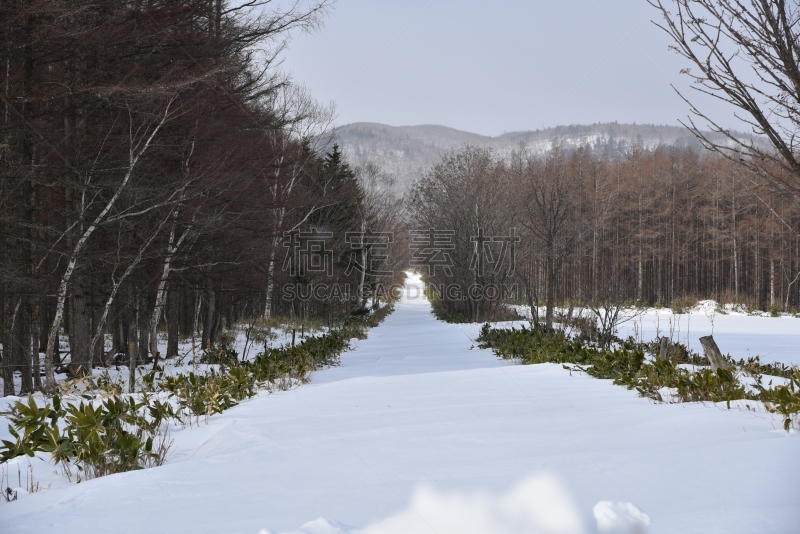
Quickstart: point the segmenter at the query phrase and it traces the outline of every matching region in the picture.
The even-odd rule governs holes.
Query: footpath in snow
[[[342,365],[316,373],[310,383],[294,390],[261,395],[211,419],[210,425],[173,432],[174,451],[163,467],[105,477],[39,493],[0,506],[0,532],[7,533],[303,533],[307,534],[368,533],[583,533],[604,532],[699,533],[797,533],[800,523],[800,434],[783,432],[779,418],[766,413],[709,404],[655,404],[609,382],[566,371],[557,364],[514,366],[473,345],[480,325],[450,325],[434,320],[417,278],[411,278],[395,313],[342,357]],[[49,464],[32,459],[34,474]]]

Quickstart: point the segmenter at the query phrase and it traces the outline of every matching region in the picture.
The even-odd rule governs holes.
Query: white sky
[[[314,34],[296,36],[285,54],[283,68],[292,73],[296,81],[305,83],[320,102],[335,101],[339,125],[363,120],[394,125],[439,124],[486,135],[561,125],[616,121],[673,125],[688,114],[688,107],[671,89],[670,82],[684,89],[690,84],[678,71],[689,65],[668,48],[668,36],[651,22],[659,15],[645,0],[531,0],[527,1],[419,0],[339,0],[325,20],[325,26]],[[714,117],[727,126],[735,126],[730,108],[711,102]]]

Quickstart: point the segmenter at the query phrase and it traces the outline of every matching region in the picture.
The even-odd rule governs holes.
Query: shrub
[[[246,399],[256,395],[259,389],[279,380],[305,381],[311,371],[339,363],[340,354],[348,349],[351,337],[365,338],[367,330],[383,321],[394,310],[389,304],[367,315],[348,318],[341,327],[318,337],[311,337],[296,346],[267,349],[251,361],[240,362],[236,352],[224,345],[204,351],[204,362],[219,365],[219,371],[213,369],[202,375],[191,372],[167,376],[158,368],[141,376],[142,390],[137,397],[114,394],[99,402],[92,402],[88,395],[77,404],[62,405],[61,397],[57,394],[41,408],[30,395],[27,402],[17,401],[6,414],[10,421],[9,430],[14,440],[3,440],[0,446],[0,463],[21,455],[33,456],[37,452],[49,452],[53,460],[61,464],[67,474],[71,477],[70,465],[75,464],[83,475],[78,478],[90,478],[163,464],[170,445],[166,437],[167,423],[173,420],[183,424],[192,423],[192,418],[220,413]],[[117,391],[122,387],[107,376],[97,381],[106,392]],[[168,401],[158,399],[159,394],[166,394]]]
[[[443,301],[436,295],[434,291],[428,291],[426,285],[426,294],[431,304],[432,312],[437,319],[448,323],[463,324],[472,322],[468,316],[458,312],[448,311],[445,307]]]
[[[667,354],[667,359],[677,364],[689,364],[699,366],[709,366],[710,363],[706,357],[690,350],[684,343],[669,343]],[[638,344],[649,354],[656,359],[660,353],[660,339],[657,338],[651,341]]]
[[[108,398],[96,406],[90,402],[62,406],[60,397],[55,395],[50,403],[40,408],[30,395],[27,403],[18,400],[6,414],[11,422],[9,429],[14,441],[3,440],[3,444],[0,448],[0,460],[4,461],[23,454],[33,456],[35,452],[49,452],[53,460],[62,465],[66,472],[70,474],[70,465],[73,461],[83,475],[78,478],[91,478],[163,464],[169,445],[165,438],[164,419],[152,416],[159,413],[158,409],[151,410],[146,402],[116,396]]]
[[[780,385],[773,388],[765,388],[759,383],[757,386],[760,392],[760,398],[764,403],[767,410],[773,413],[777,413],[783,416],[783,421],[784,429],[788,431],[794,421],[795,424],[799,423],[800,411],[800,370],[797,366],[793,366],[788,377],[789,382],[785,385]]]
[[[680,296],[673,299],[671,307],[674,313],[679,314],[683,314],[688,312],[691,308],[697,304],[697,299],[693,297]]]
[[[726,402],[730,408],[730,401],[746,398],[763,401],[767,410],[782,415],[787,430],[797,421],[800,410],[800,370],[777,364],[763,365],[757,357],[736,363],[731,361],[733,371],[721,368],[715,371],[705,367],[693,372],[677,366],[682,361],[697,362],[701,358],[678,343],[673,346],[679,348],[666,360],[645,361],[645,351],[655,355],[658,351],[658,340],[644,344],[629,341],[618,343],[616,347],[604,350],[582,336],[568,337],[562,330],[547,330],[542,327],[498,329],[486,324],[482,327],[478,340],[480,348],[491,348],[499,357],[515,360],[525,364],[550,362],[564,364],[569,363],[593,377],[613,380],[615,384],[634,389],[641,395],[657,401],[663,401],[661,390],[668,387],[681,402],[697,401]],[[788,379],[788,384],[766,389],[761,385],[761,374],[782,376]],[[756,378],[756,392],[749,392],[737,377],[741,371]]]

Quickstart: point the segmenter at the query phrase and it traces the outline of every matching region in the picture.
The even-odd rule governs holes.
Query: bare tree
[[[80,228],[79,237],[69,253],[66,269],[62,275],[58,288],[55,315],[49,330],[45,362],[46,386],[51,387],[54,383],[52,360],[59,329],[63,318],[64,307],[67,297],[67,291],[69,284],[85,245],[94,232],[104,223],[120,197],[128,185],[136,167],[143,155],[147,151],[158,132],[169,118],[169,110],[172,98],[164,106],[163,113],[144,124],[136,126],[130,123],[129,154],[128,165],[119,183],[114,190],[110,198],[100,203],[102,207],[99,212],[85,228]],[[86,362],[73,359],[74,372],[87,374]],[[83,214],[94,206],[87,203],[81,206]],[[83,221],[82,216],[77,222]]]
[[[509,207],[514,191],[512,178],[504,164],[488,149],[466,146],[460,150],[445,154],[437,164],[414,184],[410,198],[410,207],[416,229],[426,235],[427,244],[417,249],[418,259],[438,249],[440,243],[445,242],[448,248],[442,249],[435,258],[449,260],[434,266],[420,260],[420,267],[428,269],[428,279],[434,287],[452,288],[455,293],[440,295],[445,310],[472,321],[492,320],[502,305],[501,299],[477,297],[467,294],[470,289],[494,286],[501,287],[514,273],[514,255],[517,240],[512,213]]]
[[[543,160],[529,159],[525,168],[520,177],[520,194],[515,197],[517,201],[516,212],[520,222],[534,239],[534,245],[543,261],[545,272],[546,327],[552,328],[554,314],[556,281],[565,260],[574,249],[579,229],[579,218],[575,215],[579,205],[578,196],[581,189],[571,172],[568,157],[557,147]],[[532,315],[535,319],[539,315],[532,309]]]
[[[39,385],[40,352],[45,351],[46,386],[54,382],[54,367],[67,361],[72,374],[89,374],[94,364],[104,364],[104,338],[113,327],[116,349],[134,364],[143,363],[156,348],[156,332],[165,308],[170,311],[171,348],[176,346],[177,325],[181,305],[203,313],[217,331],[223,317],[231,324],[237,311],[256,307],[240,306],[251,292],[263,296],[264,280],[253,274],[254,265],[266,266],[264,241],[277,233],[263,212],[283,207],[292,217],[309,202],[272,195],[260,177],[274,168],[279,191],[307,192],[307,184],[283,186],[293,174],[274,161],[286,161],[290,167],[318,158],[313,147],[307,150],[302,143],[330,121],[330,110],[317,105],[277,67],[291,30],[307,31],[319,28],[329,0],[251,1],[97,2],[93,0],[12,0],[0,4],[0,357],[5,393],[14,393],[14,373],[21,373],[23,392]],[[68,335],[69,357],[59,354],[59,332]],[[176,288],[185,293],[168,304],[167,294]],[[202,300],[199,287],[217,300]],[[227,240],[225,247],[215,246],[214,240]]]
[[[749,126],[755,134],[765,136],[773,150],[764,149],[752,141],[744,142],[698,107],[685,94],[680,96],[689,104],[692,115],[705,121],[713,132],[722,133],[729,143],[715,141],[695,124],[691,114],[686,125],[705,147],[745,166],[774,185],[800,195],[800,162],[797,157],[800,128],[800,3],[782,0],[673,0],[667,4],[675,8],[671,12],[662,0],[648,0],[663,16],[663,23],[658,25],[675,41],[672,49],[689,61],[697,71],[688,68],[683,70],[694,82],[693,89],[736,107],[735,116]]]
[[[375,284],[383,275],[375,274],[381,272],[387,273],[402,269],[403,265],[395,263],[399,259],[406,259],[405,249],[399,249],[397,242],[403,229],[402,220],[405,209],[402,202],[393,193],[394,180],[371,162],[354,170],[362,193],[362,198],[357,208],[360,221],[360,231],[355,243],[351,245],[351,253],[360,255],[358,262],[361,267],[359,287],[365,289]],[[369,291],[363,290],[361,296],[361,307],[366,309],[370,295]],[[377,291],[372,291],[373,305],[377,302]]]
[[[318,104],[304,85],[284,84],[269,99],[270,106],[274,111],[275,119],[282,128],[278,130],[271,126],[266,136],[274,155],[271,172],[265,175],[271,197],[272,206],[270,213],[274,229],[267,266],[267,283],[264,307],[264,318],[269,318],[272,312],[275,283],[275,269],[277,252],[282,249],[283,233],[287,229],[286,224],[291,214],[287,206],[292,203],[292,197],[297,195],[308,158],[304,158],[298,149],[304,144],[308,147],[322,148],[331,138],[330,127],[335,115],[334,106]],[[306,216],[317,206],[313,205],[302,214]]]

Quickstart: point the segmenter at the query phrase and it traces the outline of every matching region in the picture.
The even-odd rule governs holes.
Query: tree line
[[[245,317],[269,318],[273,314],[335,318],[368,305],[368,299],[281,299],[280,286],[289,283],[308,286],[317,278],[370,286],[370,275],[348,267],[355,255],[373,265],[392,263],[397,243],[369,259],[373,246],[362,237],[365,231],[390,232],[399,225],[399,209],[385,210],[386,179],[374,169],[350,169],[337,146],[326,150],[332,110],[315,102],[308,92],[279,71],[280,54],[291,31],[313,30],[321,23],[328,1],[281,3],[204,0],[10,0],[0,5],[0,332],[4,395],[15,394],[14,373],[21,378],[21,393],[53,386],[56,372],[65,371],[76,377],[89,374],[94,366],[124,363],[133,366],[177,354],[179,338],[197,335],[198,350],[214,346],[221,329]],[[305,249],[318,244],[336,269],[329,271],[286,269],[293,234]],[[158,330],[167,331],[167,354],[158,353]]]
[[[752,309],[792,310],[800,304],[799,284],[800,272],[800,210],[794,198],[729,158],[684,147],[634,148],[616,158],[584,148],[569,152],[556,147],[544,157],[534,157],[522,147],[507,161],[482,148],[467,147],[447,155],[413,186],[411,206],[416,225],[452,231],[454,248],[448,251],[455,265],[449,276],[441,266],[429,270],[433,284],[469,286],[476,283],[518,284],[513,297],[530,305],[535,314],[539,305],[546,305],[545,324],[552,326],[555,304],[601,304],[608,301],[670,306],[685,299],[712,299],[722,302],[745,304]],[[441,296],[445,308],[470,320],[488,320],[502,311],[500,299],[483,299],[478,302],[458,294]],[[495,261],[503,259],[503,267],[478,274],[477,262]],[[516,250],[502,250],[504,238],[516,235]],[[495,238],[486,249],[489,236]]]
[[[485,252],[482,230],[499,224],[515,226],[523,231],[514,273],[537,321],[537,303],[546,302],[546,326],[551,327],[555,300],[606,306],[626,300],[650,304],[676,304],[684,297],[707,298],[784,311],[798,306],[798,246],[800,174],[797,133],[800,128],[800,41],[798,34],[800,11],[797,2],[749,0],[649,0],[661,19],[653,22],[670,37],[672,49],[690,66],[680,72],[692,80],[692,89],[730,105],[739,124],[753,135],[743,137],[716,120],[687,94],[678,93],[689,107],[689,116],[682,122],[708,152],[701,154],[682,148],[634,149],[615,159],[584,148],[568,154],[557,147],[545,158],[531,158],[522,149],[508,162],[499,161],[492,153],[471,147],[447,156],[415,185],[412,195],[417,223],[451,229],[458,251],[447,250],[448,258],[471,256],[470,267],[494,258]],[[480,321],[502,309],[496,300],[477,306],[456,294],[442,297],[446,311]],[[439,285],[476,283],[475,268],[459,272],[430,269],[430,279]],[[479,209],[481,204],[504,207],[501,211]]]

